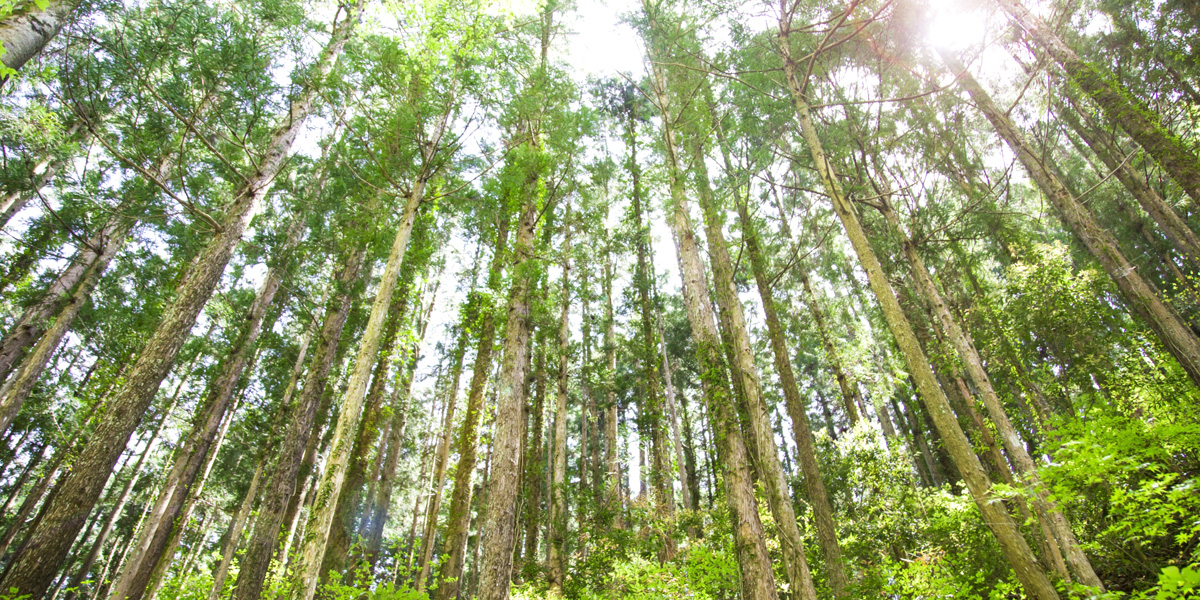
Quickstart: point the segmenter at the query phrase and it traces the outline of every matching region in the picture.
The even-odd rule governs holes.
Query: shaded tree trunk
[[[477,460],[478,430],[483,411],[484,394],[491,367],[495,336],[495,318],[490,299],[481,300],[479,319],[476,325],[479,331],[478,344],[463,422],[460,428],[458,442],[458,456],[450,507],[444,535],[444,547],[447,558],[439,567],[437,589],[434,600],[451,600],[458,597],[464,569],[469,532],[473,474]],[[509,222],[508,214],[500,214],[497,226],[497,241],[489,269],[488,289],[498,290],[505,262]]]

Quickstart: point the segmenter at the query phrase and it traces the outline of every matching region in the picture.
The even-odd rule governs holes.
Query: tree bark
[[[5,51],[1,59],[5,66],[14,70],[19,70],[31,59],[40,53],[68,21],[78,4],[78,0],[50,0],[49,5],[45,10],[41,10],[31,3],[16,13],[6,18],[0,26],[0,43]],[[9,79],[5,76],[0,82],[0,86]]]
[[[1130,309],[1150,327],[1196,385],[1200,387],[1200,340],[1176,312],[1162,302],[1153,286],[1139,275],[1120,250],[1115,239],[1097,223],[1093,214],[1074,197],[1034,151],[1030,149],[1023,136],[955,56],[946,51],[940,51],[942,58],[975,103],[1010,147],[1039,188],[1056,209],[1061,218],[1110,276]],[[1010,5],[1015,5],[1008,0],[1001,0]],[[1193,165],[1198,163],[1193,156]]]
[[[552,469],[553,477],[550,492],[550,527],[548,543],[548,568],[547,577],[551,597],[562,597],[566,566],[565,543],[567,526],[566,503],[567,436],[568,374],[570,339],[569,311],[570,305],[570,267],[571,237],[570,210],[569,205],[563,221],[564,239],[562,251],[560,313],[558,339],[555,415],[552,445]]]
[[[775,600],[777,596],[772,564],[766,548],[763,530],[758,514],[746,445],[741,433],[734,402],[730,395],[730,380],[716,324],[699,247],[687,209],[683,173],[676,140],[671,105],[667,102],[668,86],[665,70],[656,62],[653,73],[654,91],[664,115],[662,130],[667,159],[669,188],[672,205],[670,220],[682,278],[684,300],[692,330],[703,393],[715,428],[714,432],[723,468],[726,497],[729,507],[734,543],[740,570],[742,596],[747,600]],[[652,61],[657,49],[657,38],[649,36]],[[653,6],[643,3],[643,12],[652,17]],[[652,31],[657,26],[651,18]]]
[[[898,217],[888,202],[888,189],[881,201],[885,218],[900,241],[901,247],[919,291],[925,298],[943,332],[962,360],[968,375],[979,392],[989,416],[996,427],[1006,451],[1021,475],[1034,493],[1032,497],[1036,511],[1045,526],[1049,527],[1058,545],[1065,553],[1066,562],[1080,582],[1103,591],[1104,587],[1081,548],[1067,520],[1050,498],[1048,491],[1038,477],[1036,465],[1010,421],[985,369],[973,341],[950,312],[915,245],[902,228]],[[960,378],[959,387],[964,389],[964,401],[970,404],[971,396]],[[998,470],[1007,471],[1008,467],[1001,457],[996,457]],[[987,433],[981,422],[977,424],[982,432]],[[1051,552],[1048,560],[1057,555]],[[1057,565],[1062,559],[1052,561]]]
[[[369,382],[374,359],[377,355],[384,324],[416,217],[417,210],[423,198],[424,180],[418,179],[407,199],[385,269],[378,287],[367,326],[360,344],[353,373],[340,411],[324,472],[310,512],[306,538],[303,547],[298,596],[302,600],[311,600],[317,584],[330,528],[344,481]]]
[[[1083,59],[1059,37],[1047,23],[1027,9],[1019,0],[995,0],[1010,16],[1063,70],[1069,79],[1073,82],[1099,106],[1109,120],[1130,135],[1180,186],[1192,199],[1194,203],[1200,203],[1200,159],[1195,152],[1188,148],[1185,142],[1165,129],[1159,122],[1159,117],[1140,102],[1109,73]],[[962,68],[954,68],[956,74],[963,72]]]
[[[313,78],[290,107],[288,117],[276,128],[255,172],[236,190],[219,231],[187,270],[174,298],[112,402],[101,417],[94,434],[76,460],[72,470],[63,481],[64,492],[54,498],[45,518],[34,531],[0,586],[35,596],[44,594],[100,494],[129,437],[152,401],[159,386],[170,370],[197,317],[219,282],[227,264],[270,184],[281,168],[318,95],[317,87],[332,67],[357,22],[361,6],[361,2],[352,5],[345,19],[335,26],[332,37],[318,61]]]
[[[129,232],[138,220],[127,213],[132,207],[129,196],[117,208],[104,227],[80,247],[69,266],[55,279],[37,302],[27,308],[0,344],[0,377],[4,382],[0,389],[0,431],[6,430],[33,389],[65,335],[69,332],[75,318],[86,303],[104,271],[125,243]]]
[[[278,448],[278,459],[265,487],[253,534],[247,543],[247,550],[240,563],[233,598],[237,600],[257,600],[261,593],[270,563],[278,546],[280,529],[297,486],[299,473],[309,437],[317,435],[313,430],[319,406],[326,390],[329,374],[338,352],[338,346],[357,288],[356,284],[366,256],[366,249],[349,249],[344,251],[343,263],[335,281],[336,290],[325,309],[324,321],[308,372]]]
[[[229,535],[222,553],[222,557],[217,569],[213,576],[213,585],[206,600],[218,600],[223,590],[234,555],[239,547],[242,534],[250,518],[250,513],[254,504],[267,460],[265,455],[259,460],[246,493],[230,527]]]
[[[766,404],[762,396],[761,387],[743,311],[734,282],[733,266],[722,228],[722,220],[718,212],[705,165],[702,139],[693,133],[691,141],[695,174],[699,191],[699,202],[706,226],[706,234],[713,270],[717,301],[726,327],[731,360],[730,371],[741,389],[751,433],[756,442],[757,462],[772,514],[778,527],[784,565],[789,582],[802,600],[815,600],[816,596],[792,502],[772,430]]]
[[[777,313],[777,306],[765,262],[760,250],[757,232],[745,201],[737,204],[745,245],[764,310],[764,314],[776,369],[784,395],[785,404],[793,426],[793,436],[797,446],[797,454],[817,529],[818,542],[822,550],[831,589],[838,598],[844,596],[848,584],[832,510],[817,460],[813,436],[804,401],[800,395],[786,341],[786,335]]]
[[[924,353],[864,232],[853,207],[845,196],[828,160],[811,117],[808,104],[796,72],[797,66],[792,56],[788,33],[791,28],[790,19],[785,16],[779,22],[779,45],[786,79],[802,134],[808,146],[822,183],[864,269],[887,322],[921,394],[955,464],[961,472],[985,522],[993,532],[1003,552],[1029,594],[1039,600],[1058,600],[1057,591],[1037,564],[1032,552],[1008,513],[993,500],[991,485],[957,421]]]
[[[110,599],[115,600],[140,600],[145,592],[156,572],[163,573],[172,561],[181,529],[188,519],[194,502],[189,502],[197,490],[197,481],[203,469],[215,455],[223,423],[228,427],[227,413],[243,375],[252,358],[267,312],[274,302],[288,268],[288,255],[300,241],[305,229],[302,219],[297,214],[289,226],[288,235],[278,257],[279,262],[272,267],[261,285],[240,330],[239,336],[209,388],[204,407],[197,416],[184,445],[176,455],[166,481],[134,542],[120,575],[110,589]]]
[[[478,430],[483,411],[484,394],[491,367],[495,336],[495,309],[490,298],[485,294],[480,294],[478,321],[472,324],[472,329],[478,328],[479,334],[478,343],[463,421],[458,436],[458,460],[445,532],[443,536],[446,558],[439,568],[435,600],[452,600],[458,596],[464,569],[470,522],[471,481],[477,460]],[[497,240],[489,269],[488,288],[494,291],[499,289],[504,268],[508,235],[509,215],[502,213],[497,221]]]
[[[492,456],[480,545],[479,582],[480,600],[506,600],[509,594],[516,515],[515,510],[520,477],[518,464],[523,425],[521,418],[523,410],[527,359],[530,343],[530,301],[529,296],[536,257],[532,254],[540,203],[536,188],[541,179],[540,170],[528,166],[523,192],[525,196],[512,249],[512,281],[509,292],[500,375],[497,387],[498,399],[494,426]],[[549,16],[543,16],[543,28],[549,28]]]

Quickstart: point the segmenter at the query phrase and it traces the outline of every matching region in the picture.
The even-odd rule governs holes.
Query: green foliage
[[[1118,591],[1105,593],[1099,596],[1098,600],[1194,600],[1200,597],[1200,564],[1191,564],[1181,569],[1176,566],[1164,567],[1158,575],[1158,585],[1147,590],[1139,591],[1130,594]]]

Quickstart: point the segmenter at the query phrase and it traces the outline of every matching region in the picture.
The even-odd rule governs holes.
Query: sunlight
[[[926,26],[925,39],[932,47],[945,47],[956,51],[960,51],[971,45],[985,40],[989,27],[989,12],[976,2],[962,2],[955,0],[929,0],[932,17]]]

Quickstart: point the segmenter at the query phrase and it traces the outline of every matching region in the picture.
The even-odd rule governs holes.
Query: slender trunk
[[[234,555],[238,549],[243,532],[250,518],[250,513],[253,506],[267,461],[267,457],[265,454],[259,461],[242,502],[231,524],[228,538],[222,553],[222,557],[217,569],[213,576],[213,583],[207,600],[218,600],[223,590]]]
[[[795,266],[792,271],[802,284],[804,291],[804,300],[815,323],[826,359],[838,385],[848,420],[852,429],[857,424],[860,418],[856,403],[858,395],[857,384],[851,380],[843,365],[841,357],[836,348],[828,323],[827,318],[810,281],[807,265],[802,262]],[[798,253],[788,221],[788,215],[784,212],[783,205],[776,196],[776,206],[780,213],[781,235],[787,240],[794,253]],[[773,178],[771,182],[771,192],[776,193]]]
[[[459,596],[469,534],[473,473],[477,462],[478,431],[483,412],[484,393],[491,367],[495,336],[495,312],[486,299],[481,299],[477,325],[479,333],[478,345],[464,415],[458,438],[458,461],[455,472],[453,489],[444,536],[444,553],[447,557],[440,566],[437,579],[438,585],[435,595],[435,600],[451,600]],[[502,214],[498,220],[497,239],[489,271],[488,288],[494,290],[498,289],[504,268],[509,222],[508,214]]]
[[[330,528],[344,481],[365,398],[373,364],[378,351],[384,324],[416,217],[417,210],[423,198],[424,180],[418,179],[408,197],[383,275],[378,286],[367,326],[360,344],[353,373],[340,411],[324,472],[309,516],[308,535],[302,550],[302,566],[300,570],[300,585],[298,597],[302,600],[311,600],[317,584]]]
[[[542,452],[546,391],[545,340],[539,328],[535,366],[534,400],[527,452],[525,480],[527,486],[527,495],[524,508],[525,538],[524,563],[530,565],[536,565],[538,561],[538,550],[542,496],[542,475],[545,471],[544,456]]]
[[[27,308],[0,344],[0,377],[4,382],[0,389],[0,431],[6,430],[33,389],[65,335],[69,332],[76,316],[86,303],[102,274],[120,249],[124,246],[128,233],[137,220],[125,214],[131,207],[127,197],[103,228],[80,247],[69,266],[55,279],[37,302]]]
[[[1059,37],[1047,23],[1027,9],[1020,0],[995,0],[1011,17],[1063,70],[1069,79],[1073,82],[1097,104],[1111,122],[1122,129],[1141,146],[1180,186],[1192,199],[1194,203],[1200,203],[1200,159],[1181,138],[1171,133],[1159,123],[1159,117],[1138,100],[1109,73],[1083,59]],[[956,74],[963,72],[962,68],[954,68]]]
[[[63,482],[64,493],[56,496],[43,521],[33,530],[23,552],[13,560],[13,566],[0,585],[5,589],[16,588],[19,594],[41,595],[45,593],[102,490],[128,439],[153,399],[159,386],[170,370],[197,317],[219,282],[227,264],[272,180],[283,166],[294,140],[299,133],[318,96],[318,91],[314,85],[307,85],[291,105],[287,119],[275,129],[255,172],[234,193],[220,228],[198,257],[188,268],[174,298],[112,402],[101,417],[94,433]],[[358,20],[361,2],[350,7],[345,19],[335,26],[332,37],[318,61],[312,82],[320,82],[331,69]]]
[[[602,288],[606,299],[605,312],[604,350],[607,378],[605,384],[606,395],[605,406],[606,413],[605,424],[607,488],[605,503],[607,509],[614,519],[614,523],[617,528],[623,528],[621,504],[621,473],[618,432],[619,408],[615,389],[616,355],[615,326],[612,285],[613,277],[612,251],[611,246],[606,247]]]
[[[253,532],[241,561],[233,597],[237,600],[257,600],[261,593],[270,563],[279,544],[280,527],[284,523],[298,483],[303,484],[303,479],[298,479],[310,437],[318,435],[313,429],[319,406],[325,395],[329,374],[338,352],[338,346],[354,297],[358,291],[356,284],[366,256],[365,249],[344,250],[344,259],[335,283],[336,292],[326,306],[324,320],[305,382],[287,421],[287,428],[278,447],[278,459],[266,485]]]
[[[1164,200],[1139,171],[1131,166],[1123,157],[1124,153],[1119,147],[1090,125],[1082,123],[1074,107],[1060,102],[1058,114],[1100,160],[1154,221],[1179,254],[1194,268],[1200,265],[1200,239],[1171,205]]]
[[[412,349],[406,365],[395,385],[391,402],[393,411],[393,420],[389,434],[387,453],[381,471],[375,503],[370,507],[371,516],[364,539],[364,551],[371,566],[375,567],[382,545],[383,533],[391,506],[391,498],[404,440],[412,386],[416,370],[419,364],[419,341]],[[424,324],[417,328],[420,332],[418,338],[424,338]]]
[[[500,374],[497,386],[497,406],[494,423],[491,469],[480,542],[479,584],[480,600],[507,600],[509,593],[519,479],[518,464],[522,425],[520,416],[523,411],[527,359],[530,343],[530,291],[537,259],[532,252],[539,214],[539,195],[536,190],[542,176],[537,168],[529,167],[524,184],[525,201],[520,214],[511,260],[513,276],[508,297],[503,349]],[[543,17],[543,37],[547,35],[549,17]],[[565,403],[564,390],[560,390],[559,403]],[[559,461],[565,467],[564,454]]]
[[[1049,497],[1048,491],[1038,478],[1036,465],[1010,421],[985,369],[973,341],[950,312],[914,243],[901,227],[899,219],[888,203],[887,190],[881,204],[886,220],[900,240],[902,251],[911,267],[910,271],[941,329],[962,360],[968,375],[979,392],[989,416],[996,427],[1005,449],[1019,472],[1034,492],[1031,498],[1044,525],[1050,528],[1058,545],[1065,553],[1066,562],[1080,582],[1103,591],[1103,586],[1079,544],[1067,520]],[[1049,556],[1056,568],[1062,564],[1052,547]],[[965,402],[970,403],[970,393],[959,379],[959,387],[963,389]],[[1007,466],[1001,457],[996,457],[998,470],[1007,471]],[[978,425],[982,433],[987,433],[980,418]]]
[[[563,224],[564,240],[562,249],[560,315],[558,338],[558,356],[554,430],[552,445],[552,469],[553,477],[550,493],[550,524],[548,568],[548,582],[551,596],[560,598],[563,594],[563,585],[566,569],[565,543],[567,526],[566,503],[566,478],[567,460],[566,453],[568,389],[568,371],[570,344],[569,312],[570,304],[570,265],[571,238],[570,211],[569,204]]]
[[[844,194],[827,158],[809,111],[809,107],[799,80],[788,37],[790,18],[780,18],[779,49],[782,55],[785,76],[800,127],[824,187],[863,267],[889,327],[901,351],[920,392],[955,464],[961,472],[985,522],[993,532],[1006,557],[1029,594],[1039,600],[1058,600],[1057,591],[1037,564],[1032,552],[1008,513],[993,500],[991,485],[950,407],[945,395],[940,387],[891,286],[860,224],[854,208]]]
[[[367,392],[361,420],[358,426],[343,485],[338,497],[334,517],[328,532],[328,539],[317,577],[324,582],[331,572],[344,573],[348,567],[349,554],[362,503],[362,489],[366,478],[367,456],[379,438],[379,420],[385,398],[397,337],[402,323],[407,316],[410,292],[415,276],[416,252],[407,254],[399,275],[397,288],[392,296],[377,355],[374,361],[371,384]],[[360,354],[359,360],[366,358]]]
[[[785,404],[793,426],[793,435],[809,501],[812,507],[819,541],[831,587],[836,597],[844,596],[849,582],[846,575],[832,510],[817,460],[816,451],[804,400],[800,395],[786,341],[786,335],[777,313],[777,305],[765,262],[760,250],[757,232],[745,201],[737,204],[745,245],[764,310],[764,314],[776,369],[784,395]]]
[[[1109,274],[1130,309],[1150,327],[1195,383],[1200,387],[1200,340],[1174,310],[1164,304],[1151,284],[1141,277],[1121,252],[1114,238],[1097,223],[1093,214],[1074,197],[1028,145],[1022,135],[956,57],[942,50],[942,58],[957,77],[960,84],[1017,156],[1039,188],[1055,207],[1060,217]],[[1193,165],[1198,163],[1193,156]]]
[[[728,335],[731,374],[740,385],[752,436],[756,440],[757,462],[771,511],[778,527],[784,565],[790,583],[803,600],[815,600],[816,594],[807,563],[803,543],[773,434],[765,401],[762,397],[761,386],[742,307],[735,287],[732,261],[722,229],[722,223],[709,182],[701,138],[697,136],[690,139],[698,184],[700,204],[706,226],[706,235],[713,269],[717,300]]]
[[[233,400],[235,392],[251,359],[267,313],[282,285],[287,268],[287,256],[300,240],[305,228],[299,216],[293,218],[277,264],[272,267],[260,287],[241,328],[238,338],[209,388],[204,407],[197,416],[184,445],[176,455],[166,482],[135,541],[121,574],[111,588],[111,600],[140,600],[149,586],[155,572],[163,573],[172,561],[182,526],[188,521],[193,503],[187,500],[196,497],[198,479],[205,466],[210,464],[219,446],[218,437],[230,421],[226,414]]]
[[[5,515],[9,514],[9,510],[28,480],[31,475],[45,458],[47,451],[52,447],[48,444],[43,444],[39,450],[29,458],[21,473],[11,487],[9,495],[2,507],[0,507],[0,515]]]
[[[641,377],[644,388],[639,407],[639,434],[648,434],[652,455],[650,478],[656,512],[664,527],[673,518],[674,500],[665,446],[663,404],[659,366],[659,348],[651,299],[651,290],[653,278],[649,249],[649,229],[645,223],[642,202],[641,170],[637,155],[635,116],[631,110],[627,116],[626,142],[630,149],[628,163],[632,181],[632,213],[637,263],[634,278],[638,304],[642,371]],[[659,560],[671,560],[676,552],[674,541],[670,530],[665,530],[662,539]],[[639,469],[639,475],[645,478],[645,469]]]

